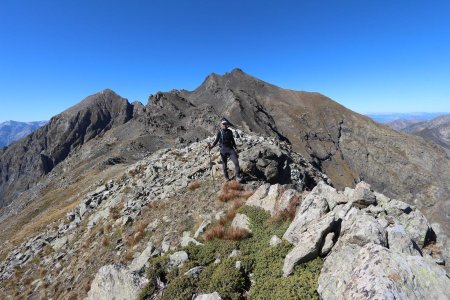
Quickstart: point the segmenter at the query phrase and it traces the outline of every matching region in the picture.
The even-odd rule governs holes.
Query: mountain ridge
[[[135,103],[131,104],[111,90],[105,90],[90,97],[51,119],[48,125],[5,150],[0,150],[0,195],[3,207],[0,211],[0,239],[7,241],[0,257],[17,242],[12,237],[20,230],[22,239],[29,234],[31,220],[44,229],[45,222],[59,220],[97,183],[106,181],[120,173],[129,166],[162,149],[183,148],[215,134],[220,118],[225,117],[245,133],[256,134],[263,138],[271,137],[289,145],[295,152],[300,154],[320,172],[326,174],[338,191],[354,186],[361,181],[367,181],[376,190],[390,197],[415,205],[435,224],[439,223],[443,232],[449,232],[449,224],[446,212],[450,204],[448,200],[449,190],[447,183],[450,176],[450,163],[444,151],[439,147],[426,142],[421,138],[397,132],[362,115],[353,112],[319,93],[286,90],[255,78],[238,69],[224,75],[212,74],[206,77],[203,83],[194,91],[178,90],[160,92],[150,96],[146,105]],[[60,138],[57,142],[50,140],[50,136]]]

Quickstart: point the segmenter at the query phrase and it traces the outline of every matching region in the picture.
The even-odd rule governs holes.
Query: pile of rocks
[[[320,256],[325,258],[324,265],[320,275],[318,291],[322,299],[365,299],[372,297],[383,299],[422,299],[428,296],[437,299],[450,299],[450,279],[440,264],[446,263],[438,250],[430,251],[430,246],[435,249],[442,246],[427,220],[419,210],[415,207],[372,191],[367,183],[361,182],[353,189],[347,188],[342,193],[321,181],[302,202],[296,212],[295,218],[285,233],[283,238],[293,244],[294,248],[286,256],[283,269],[284,276],[288,276],[293,272],[295,265],[303,263]],[[274,214],[280,197],[268,197],[264,190],[274,191],[278,189],[278,185],[264,186],[257,190],[247,204],[258,206]]]
[[[222,173],[219,154],[215,150],[212,154],[212,167],[210,164],[209,155],[205,148],[207,142],[212,142],[212,137],[180,149],[161,149],[130,167],[121,178],[103,183],[95,190],[84,197],[76,207],[67,214],[67,218],[48,227],[45,232],[41,233],[30,239],[12,251],[0,265],[0,280],[8,278],[12,275],[15,268],[25,266],[27,262],[41,252],[47,244],[54,250],[52,256],[48,258],[48,268],[53,268],[58,264],[58,260],[71,252],[69,245],[76,236],[76,230],[84,221],[90,229],[101,221],[110,219],[112,211],[119,209],[115,225],[121,227],[137,218],[147,204],[152,201],[174,199],[194,180],[202,181],[211,176],[212,171],[217,179]],[[322,180],[328,181],[327,177],[317,170],[300,155],[290,150],[289,145],[281,143],[272,138],[267,138],[245,134],[237,130],[237,141],[240,151],[240,160],[245,178],[249,181],[263,182],[269,179],[279,178],[283,183],[287,183],[300,190],[315,184]]]

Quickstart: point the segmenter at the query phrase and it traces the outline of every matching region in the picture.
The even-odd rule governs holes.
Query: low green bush
[[[164,290],[161,300],[192,300],[192,295],[196,292],[196,287],[195,280],[185,275],[182,275],[175,278],[169,282],[167,286]]]
[[[189,259],[181,268],[167,272],[168,255],[151,259],[149,268],[147,272],[150,282],[141,295],[140,299],[148,299],[157,291],[156,278],[163,280],[166,284],[162,299],[191,299],[194,293],[207,293],[218,292],[223,299],[243,299],[243,292],[250,289],[250,299],[318,299],[317,288],[319,274],[323,263],[320,258],[295,267],[293,274],[287,277],[283,277],[282,270],[284,259],[293,246],[285,241],[276,246],[269,246],[270,238],[274,235],[281,237],[289,226],[290,220],[279,220],[275,222],[270,218],[270,214],[259,208],[244,206],[237,211],[248,216],[251,222],[252,235],[242,240],[236,241],[214,239],[207,241],[203,241],[203,245],[190,245],[182,249],[188,253]],[[197,278],[190,278],[183,273],[196,266],[204,266],[205,268]],[[230,253],[235,249],[240,250],[240,256],[229,258]],[[235,265],[237,260],[241,261],[241,269],[236,269]],[[250,274],[253,274],[251,279],[254,284],[250,284]],[[220,258],[220,262],[215,264],[216,258]]]

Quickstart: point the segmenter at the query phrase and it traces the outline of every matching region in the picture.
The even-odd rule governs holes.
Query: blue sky
[[[26,121],[47,119],[92,94],[105,88],[110,88],[131,101],[138,100],[146,104],[148,96],[160,90],[183,89],[195,89],[211,71],[221,74],[237,67],[252,75],[285,88],[321,92],[351,109],[362,113],[383,112],[450,111],[450,1],[363,1],[359,0],[319,1],[132,1],[101,0],[51,1],[0,0],[0,121],[13,120]]]

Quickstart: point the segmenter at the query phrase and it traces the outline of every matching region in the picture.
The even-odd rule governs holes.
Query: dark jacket
[[[230,129],[226,128],[227,129],[220,129],[217,133],[216,138],[211,147],[214,147],[220,141],[219,146],[220,148],[227,147],[234,149],[236,149],[236,144],[233,135],[232,131]]]

